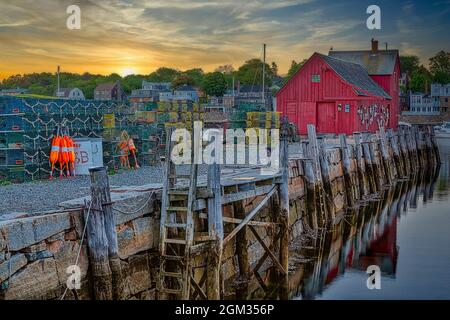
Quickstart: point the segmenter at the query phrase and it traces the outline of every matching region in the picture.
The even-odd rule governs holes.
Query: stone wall
[[[61,204],[66,209],[56,212],[47,212],[30,216],[23,214],[13,214],[0,217],[0,299],[60,299],[65,292],[68,276],[66,272],[67,266],[74,265],[79,251],[78,265],[82,272],[82,288],[75,293],[68,290],[64,299],[92,299],[91,281],[89,274],[89,261],[86,241],[80,246],[84,223],[84,213],[83,208],[86,198],[81,198]],[[135,188],[124,188],[112,190],[112,199],[115,212],[120,257],[125,276],[125,290],[127,299],[153,299],[158,265],[159,219],[160,185],[149,185]],[[306,222],[305,187],[302,159],[291,159],[289,169],[290,217],[291,237],[294,238],[300,235]],[[328,152],[335,205],[339,210],[344,208],[341,158],[339,149],[332,149]],[[238,271],[234,238],[224,248],[222,273],[225,279],[234,276]],[[264,249],[248,231],[248,249],[250,263],[255,263],[262,256]],[[271,221],[270,205],[266,205],[257,216],[259,221]],[[261,237],[268,245],[271,241],[275,231],[270,228],[261,228]],[[246,213],[250,211],[264,196],[245,200]],[[233,205],[225,205],[223,209],[224,216],[233,217]],[[233,225],[225,225],[225,232],[231,231]],[[137,212],[133,212],[136,207],[142,207]],[[352,162],[352,170],[356,170],[356,166]],[[124,211],[132,212],[126,215]]]

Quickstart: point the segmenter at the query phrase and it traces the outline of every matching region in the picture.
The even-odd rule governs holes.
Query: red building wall
[[[378,126],[376,121],[369,123],[361,120],[358,111],[363,106],[373,104],[381,105],[391,103],[385,99],[374,97],[362,97],[355,94],[352,86],[347,83],[339,76],[322,60],[318,54],[314,54],[305,64],[299,72],[291,78],[287,84],[281,89],[277,95],[277,110],[288,116],[289,121],[296,124],[299,134],[307,134],[307,124],[312,124],[316,125],[318,133],[342,133],[351,134],[357,131],[375,131]],[[320,82],[312,82],[312,75],[320,75]],[[339,103],[342,107],[340,112],[338,109]],[[347,104],[350,108],[345,108]]]
[[[394,69],[394,73],[391,75],[371,75],[372,79],[376,82],[392,97],[391,104],[391,115],[389,125],[390,128],[397,128],[399,120],[400,112],[399,84],[400,72],[400,62],[398,58]]]

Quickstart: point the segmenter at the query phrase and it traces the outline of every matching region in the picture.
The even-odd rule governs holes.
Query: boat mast
[[[262,79],[262,103],[265,109],[265,73],[266,55],[266,44],[263,44],[263,62]]]

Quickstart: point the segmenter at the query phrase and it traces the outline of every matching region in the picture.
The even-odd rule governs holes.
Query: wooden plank
[[[266,251],[274,263],[285,276],[287,273],[286,269],[283,267],[273,253],[267,246],[264,242],[260,237],[256,230],[255,230],[253,226],[249,226],[249,228],[252,232],[265,251]]]
[[[228,241],[229,241],[254,217],[267,202],[269,200],[276,190],[276,187],[273,187],[272,189],[266,196],[243,220],[234,230],[225,237],[223,241],[223,245],[225,246]]]
[[[250,221],[246,224],[251,225],[257,227],[262,227],[267,228],[279,226],[279,223],[271,222],[254,221]],[[224,215],[223,220],[223,222],[226,223],[234,224],[238,224],[242,223],[243,219],[234,218],[230,217],[225,217]],[[206,219],[208,218],[206,214],[202,213],[201,212],[198,216],[202,219]]]

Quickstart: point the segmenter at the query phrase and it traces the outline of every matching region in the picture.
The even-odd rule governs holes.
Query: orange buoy
[[[60,177],[64,176],[63,175],[64,169],[68,170],[67,171],[67,175],[69,175],[68,162],[69,164],[69,154],[66,141],[64,138],[61,138],[60,141],[60,151],[58,159],[58,161],[60,165]]]
[[[72,138],[67,134],[64,137],[64,138],[66,142],[68,153],[68,162],[67,164],[70,175],[75,176],[75,156],[74,143]]]
[[[137,150],[135,146],[134,142],[132,138],[131,137],[128,141],[128,147],[133,156],[135,163],[135,168],[139,168],[139,166],[136,154],[137,152]]]
[[[53,138],[50,152],[49,159],[51,166],[50,179],[54,178],[53,177],[53,173],[56,162],[59,160],[60,148],[60,142],[61,138],[59,135],[59,131],[58,129],[57,135]]]

